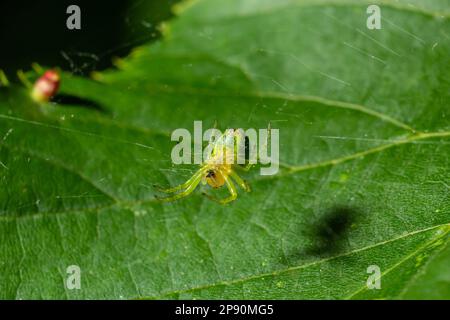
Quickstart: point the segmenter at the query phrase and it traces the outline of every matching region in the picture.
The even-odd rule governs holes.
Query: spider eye
[[[215,176],[215,174],[213,170],[208,170],[207,173],[206,177],[209,178],[214,178]]]

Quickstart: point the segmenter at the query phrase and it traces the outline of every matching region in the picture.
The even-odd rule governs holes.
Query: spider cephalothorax
[[[218,188],[224,185],[225,184],[225,180],[224,176],[220,170],[214,169],[210,169],[206,172],[205,179],[207,184],[214,188]]]

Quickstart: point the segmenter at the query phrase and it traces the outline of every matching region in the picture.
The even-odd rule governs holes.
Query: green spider
[[[158,190],[165,193],[175,193],[177,194],[157,199],[168,202],[183,198],[191,194],[202,181],[203,185],[207,184],[215,189],[219,188],[225,185],[230,193],[229,197],[223,199],[219,199],[206,193],[202,193],[208,198],[221,204],[226,204],[237,199],[237,189],[234,182],[238,184],[245,192],[250,192],[250,186],[235,172],[235,168],[239,167],[247,172],[251,168],[252,164],[248,163],[244,165],[235,164],[233,160],[237,158],[238,150],[237,145],[243,141],[245,145],[245,159],[248,160],[248,155],[249,141],[247,136],[240,130],[228,130],[214,143],[211,154],[201,165],[201,167],[187,182],[172,188]],[[226,155],[234,155],[234,159],[229,159]],[[225,143],[220,143],[220,141],[225,141]]]

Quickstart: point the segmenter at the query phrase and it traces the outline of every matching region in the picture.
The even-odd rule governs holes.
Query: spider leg
[[[210,195],[206,193],[202,193],[208,198],[221,204],[226,204],[230,202],[235,200],[237,197],[237,191],[235,186],[231,179],[228,176],[225,180],[227,187],[230,193],[230,196],[226,198],[222,199],[219,199]]]
[[[202,175],[200,171],[200,174],[196,174],[194,179],[192,181],[192,178],[188,181],[189,183],[184,191],[183,191],[172,196],[160,198],[158,196],[157,199],[161,201],[168,202],[176,200],[187,196],[193,192],[201,181],[202,179]]]
[[[184,189],[188,188],[193,182],[207,170],[206,168],[201,168],[188,180],[184,183],[177,186],[171,188],[163,189],[157,186],[155,186],[158,190],[158,191],[166,193],[173,193],[178,191]]]
[[[238,174],[233,171],[230,174],[231,178],[233,178],[236,182],[244,191],[249,192],[250,192],[250,188],[246,181],[241,178],[240,177]]]
[[[242,169],[240,170],[246,171],[246,172],[250,170],[253,165],[254,167],[254,164],[248,163],[244,166],[237,166],[237,168]]]

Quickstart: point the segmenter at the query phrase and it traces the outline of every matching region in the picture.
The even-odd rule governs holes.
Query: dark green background
[[[37,62],[43,65],[60,67],[78,74],[87,74],[91,71],[104,69],[112,65],[111,59],[116,56],[124,56],[135,46],[159,37],[157,24],[171,16],[170,8],[177,0],[163,0],[129,1],[124,0],[110,1],[63,0],[57,1],[27,1],[19,0],[0,2],[0,67],[9,75],[14,75],[17,69],[29,69],[32,62]],[[66,26],[66,21],[69,16],[65,11],[70,4],[75,4],[81,7],[81,30],[69,30]],[[73,65],[63,56],[62,51],[73,61]],[[95,55],[97,59],[91,56]]]

